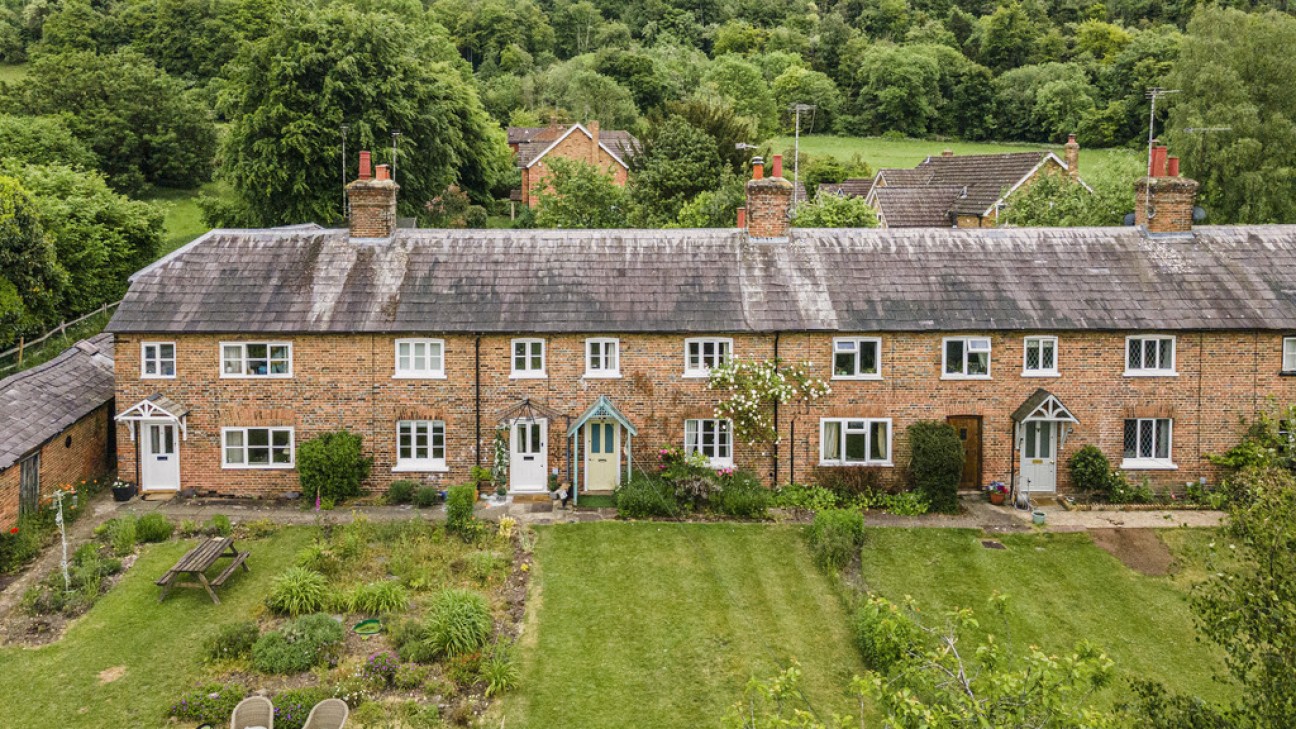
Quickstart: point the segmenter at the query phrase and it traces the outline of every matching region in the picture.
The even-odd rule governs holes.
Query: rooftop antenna
[[[342,144],[341,161],[342,202],[342,216],[345,221],[347,215],[347,201],[346,186],[347,182],[346,175],[346,141],[349,128],[348,124],[342,123],[340,128]]]
[[[392,179],[394,183],[396,180],[398,143],[398,140],[402,133],[397,129],[393,129],[391,132],[392,142]]]
[[[1182,91],[1175,89],[1166,89],[1159,87],[1151,87],[1145,95],[1150,99],[1150,108],[1148,134],[1148,158],[1147,177],[1153,176],[1152,162],[1152,151],[1155,140],[1154,134],[1156,102],[1159,97],[1164,95],[1180,93]],[[1151,185],[1147,185],[1145,196],[1145,209],[1146,219],[1150,219],[1152,215],[1151,198]]]
[[[799,179],[799,147],[800,125],[801,113],[807,111],[811,112],[811,124],[813,129],[813,113],[816,109],[816,105],[798,103],[790,107],[794,114],[795,118],[794,153],[794,176],[793,199],[792,206],[794,210],[798,203],[797,194],[797,186]]]

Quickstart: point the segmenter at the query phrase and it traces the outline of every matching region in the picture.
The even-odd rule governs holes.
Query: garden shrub
[[[825,570],[839,570],[853,561],[864,543],[864,524],[863,515],[858,511],[842,509],[825,509],[816,513],[810,528],[810,542],[816,563]]]
[[[137,532],[136,521],[134,517],[127,516],[115,520],[112,527],[109,531],[112,547],[115,554],[119,556],[125,556],[132,553],[137,542]]]
[[[928,513],[930,506],[924,497],[913,491],[905,491],[894,494],[882,494],[877,501],[877,506],[892,514],[902,516],[918,516]]]
[[[380,651],[371,655],[367,658],[362,670],[363,677],[372,682],[378,683],[384,687],[390,687],[394,682],[397,671],[400,666],[399,657],[388,651]]]
[[[409,503],[413,500],[415,492],[420,489],[420,485],[417,481],[407,480],[398,480],[393,482],[389,485],[386,499],[389,504],[405,504]]]
[[[179,532],[182,537],[188,537],[196,535],[200,532],[200,527],[196,520],[190,519],[183,519],[179,526]]]
[[[372,465],[372,458],[364,455],[362,437],[345,430],[341,430],[322,434],[299,444],[296,455],[296,465],[303,494],[308,498],[328,499],[336,503],[360,495],[362,482],[369,476]]]
[[[770,501],[770,492],[750,471],[741,470],[728,477],[722,478],[719,490],[711,496],[711,506],[717,513],[732,517],[747,518],[764,518]]]
[[[868,598],[855,612],[853,625],[856,642],[866,667],[881,674],[886,675],[907,656],[913,653],[921,653],[925,635],[919,626],[898,606],[884,598],[874,596]]]
[[[21,607],[31,615],[62,614],[69,617],[77,616],[89,609],[104,591],[104,579],[121,571],[121,560],[104,558],[97,544],[91,543],[79,547],[70,559],[69,568],[70,590],[64,581],[61,570],[56,568],[40,582],[27,590],[21,601]]]
[[[441,592],[431,606],[425,626],[424,642],[432,655],[439,656],[453,657],[479,650],[486,645],[492,633],[493,623],[486,598],[477,592],[463,589],[449,589]]]
[[[673,488],[663,480],[640,473],[635,473],[615,490],[615,501],[619,516],[635,519],[657,517],[676,517],[680,512],[680,506]]]
[[[391,683],[395,688],[403,690],[411,690],[421,688],[429,675],[428,668],[413,664],[402,663],[397,668],[393,675]]]
[[[16,527],[11,528],[8,532],[0,534],[0,574],[7,574],[15,572],[35,558],[40,552],[47,530],[42,529],[39,521],[32,517],[22,517]]]
[[[208,661],[214,661],[241,658],[248,655],[261,635],[256,622],[243,620],[221,626],[205,640],[203,648],[204,656]]]
[[[170,708],[169,715],[181,720],[221,726],[227,724],[237,704],[247,696],[246,688],[237,684],[213,684],[201,685],[191,692],[186,694]]]
[[[477,551],[466,555],[454,565],[457,571],[465,572],[480,583],[484,584],[490,581],[492,577],[503,572],[509,564],[508,559],[494,552],[488,551]]]
[[[814,482],[819,486],[833,492],[839,499],[847,500],[860,496],[871,496],[880,490],[880,478],[876,469],[860,467],[821,467],[814,469]]]
[[[773,496],[773,505],[780,508],[788,508],[813,512],[838,507],[839,499],[835,493],[819,486],[807,486],[795,483],[791,483],[776,490]]]
[[[269,674],[290,674],[306,671],[332,657],[334,648],[345,639],[345,631],[341,624],[328,615],[315,614],[301,617],[286,626],[282,630],[269,632],[261,636],[252,647],[252,665],[258,671]]]
[[[964,461],[964,453],[962,444],[954,427],[948,423],[933,421],[918,421],[907,428],[907,435],[911,451],[909,476],[915,488],[927,501],[934,512],[954,513],[958,511],[957,489],[962,476]]]
[[[458,686],[470,686],[476,683],[480,674],[483,656],[479,650],[461,654],[446,659],[444,666],[446,677]]]
[[[510,646],[506,645],[496,645],[494,649],[481,660],[478,673],[480,680],[486,683],[485,696],[491,697],[512,689],[517,686],[519,678],[519,671]]]
[[[274,726],[278,729],[302,729],[312,708],[319,702],[332,697],[330,692],[318,687],[307,687],[283,691],[275,695],[272,701],[274,708]]]
[[[1087,444],[1080,449],[1068,460],[1068,467],[1073,485],[1079,490],[1109,496],[1114,484],[1112,470],[1106,456],[1095,445]]]
[[[429,508],[435,506],[440,500],[440,491],[437,487],[430,485],[426,485],[418,488],[411,496],[412,502],[417,508]]]
[[[295,616],[319,611],[325,608],[328,598],[327,578],[317,572],[301,567],[292,567],[275,578],[267,599],[267,606],[277,613]]]
[[[352,612],[368,615],[379,615],[406,610],[409,600],[406,590],[397,580],[380,580],[360,585],[353,589],[349,598],[349,607]]]
[[[136,523],[136,536],[139,543],[153,543],[166,541],[170,538],[174,530],[174,525],[162,514],[155,512],[140,517]]]
[[[249,537],[253,539],[262,539],[270,537],[277,533],[281,529],[281,525],[268,518],[262,518],[247,523],[245,527]]]
[[[397,648],[398,653],[402,660],[417,663],[430,663],[435,661],[438,657],[433,649],[426,639],[427,631],[425,623],[414,620],[402,620],[389,625],[387,632],[392,644]]]
[[[675,502],[690,508],[696,508],[701,504],[708,501],[719,486],[716,472],[710,467],[708,458],[699,452],[687,455],[678,447],[660,449],[659,456],[660,479],[671,489]]]
[[[335,576],[341,571],[343,564],[338,555],[326,544],[319,542],[315,542],[303,548],[298,553],[296,559],[296,565],[303,568],[314,571],[327,576]]]
[[[232,534],[233,528],[232,522],[228,516],[221,514],[215,514],[208,522],[206,526],[206,530],[213,535],[218,536],[226,537]]]
[[[463,484],[449,488],[446,507],[447,519],[447,530],[464,535],[472,528],[468,526],[473,520],[473,510],[477,497],[477,491],[475,486],[471,484]]]

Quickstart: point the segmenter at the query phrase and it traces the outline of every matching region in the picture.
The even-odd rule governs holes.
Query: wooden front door
[[[20,487],[19,510],[20,516],[34,513],[38,510],[40,494],[40,454],[38,452],[21,461],[20,468]]]
[[[620,467],[619,453],[620,425],[612,421],[590,421],[585,427],[585,454],[586,472],[585,491],[610,491],[615,489],[619,483]]]
[[[964,466],[959,486],[960,490],[979,490],[982,485],[982,416],[949,416],[946,421],[954,427],[964,448]]]

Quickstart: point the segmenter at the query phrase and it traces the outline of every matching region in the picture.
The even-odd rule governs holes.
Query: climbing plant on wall
[[[778,436],[773,423],[773,405],[794,402],[812,402],[831,393],[831,388],[825,381],[810,375],[810,363],[785,363],[778,359],[745,361],[735,359],[709,370],[708,389],[731,393],[716,405],[716,417],[731,420],[735,438],[751,445],[776,442]]]

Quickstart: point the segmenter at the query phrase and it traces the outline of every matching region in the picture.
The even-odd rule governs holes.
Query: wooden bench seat
[[[232,560],[230,564],[214,579],[209,583],[214,587],[219,587],[241,566],[246,571],[250,571],[249,567],[244,563],[250,553],[246,551],[238,553]]]

